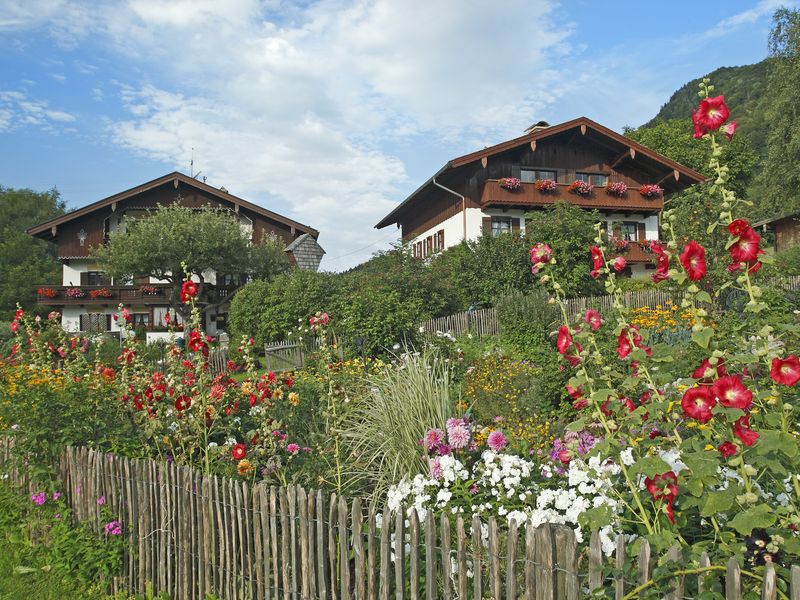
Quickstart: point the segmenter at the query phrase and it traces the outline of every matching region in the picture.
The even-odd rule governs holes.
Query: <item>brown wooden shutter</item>
[[[520,219],[518,218],[512,218],[511,221],[511,228],[512,232],[519,232],[520,228]]]
[[[432,254],[433,250],[433,236],[428,236],[426,239],[426,256],[430,256]]]
[[[646,237],[646,230],[645,223],[639,222],[637,224],[637,241],[645,241]]]
[[[87,315],[83,314],[79,314],[79,329],[82,333],[86,331],[86,319]]]
[[[438,244],[438,246],[440,250],[444,250],[444,230],[442,229],[437,232]]]
[[[88,276],[89,276],[88,272],[81,272],[80,274],[80,278],[79,285],[83,286],[87,286],[88,284]]]
[[[482,230],[484,234],[491,234],[492,228],[492,218],[490,217],[483,217],[482,222]]]
[[[105,315],[106,319],[106,326],[105,331],[110,331],[111,329],[112,316],[111,314],[107,314]]]

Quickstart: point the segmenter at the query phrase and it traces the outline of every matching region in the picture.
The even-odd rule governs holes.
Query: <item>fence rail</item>
[[[473,311],[469,311],[427,320],[422,325],[428,333],[448,332],[457,337],[469,334],[479,337],[497,335],[501,330],[496,308],[487,308]],[[627,292],[623,294],[622,301],[629,308],[636,308],[675,305],[679,306],[685,295],[682,291],[674,291],[653,289],[649,290]],[[587,309],[591,308],[602,311],[612,310],[614,297],[607,295],[571,298],[564,301],[565,309],[570,319],[574,320],[583,315]],[[779,286],[792,291],[800,290],[800,276],[788,276],[786,277],[767,280],[766,283]]]
[[[214,593],[224,599],[267,598],[278,600],[397,600],[442,599],[573,600],[587,596],[590,589],[606,586],[619,599],[648,583],[655,561],[645,540],[637,556],[637,579],[628,581],[621,567],[625,564],[626,540],[619,535],[613,562],[603,556],[599,534],[593,534],[587,553],[581,550],[571,529],[560,526],[523,526],[459,515],[392,515],[372,504],[293,486],[279,488],[208,476],[186,467],[149,460],[128,459],[83,448],[66,448],[58,468],[74,518],[103,529],[97,499],[102,496],[123,525],[133,550],[125,555],[124,574],[114,587],[132,593],[143,593],[149,581],[156,593],[165,592],[173,599],[189,600]],[[760,587],[762,600],[777,598],[774,566],[767,564],[761,582],[742,581],[742,572],[734,557],[718,575],[727,599],[740,600],[745,591]],[[672,580],[665,597],[675,600],[697,596],[708,583],[700,575]],[[791,567],[790,598],[800,599],[800,567]],[[0,468],[9,466],[12,456],[8,440],[0,442]],[[24,471],[6,469],[12,483],[29,486]],[[667,558],[681,561],[680,549],[672,548]],[[702,555],[700,565],[710,565],[707,555]]]

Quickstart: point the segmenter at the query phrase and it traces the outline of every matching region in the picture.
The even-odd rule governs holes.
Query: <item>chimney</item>
[[[525,131],[525,133],[530,133],[550,127],[549,123],[545,121],[539,121],[528,127]]]

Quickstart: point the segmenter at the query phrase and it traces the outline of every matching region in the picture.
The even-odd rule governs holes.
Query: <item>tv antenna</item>
[[[190,175],[192,179],[197,179],[203,171],[194,172],[194,147],[191,148],[190,171]],[[203,176],[203,182],[205,183],[207,177]]]

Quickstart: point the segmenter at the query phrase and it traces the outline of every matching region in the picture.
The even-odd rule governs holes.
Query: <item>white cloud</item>
[[[704,36],[707,38],[715,38],[727,35],[734,32],[747,25],[751,25],[765,16],[770,15],[780,7],[795,4],[792,0],[760,0],[756,5],[751,8],[727,17],[705,32]]]
[[[52,133],[62,131],[60,124],[75,121],[77,117],[64,111],[51,109],[46,101],[29,97],[25,92],[6,90],[0,90],[0,131],[9,131],[24,125],[35,126]]]

